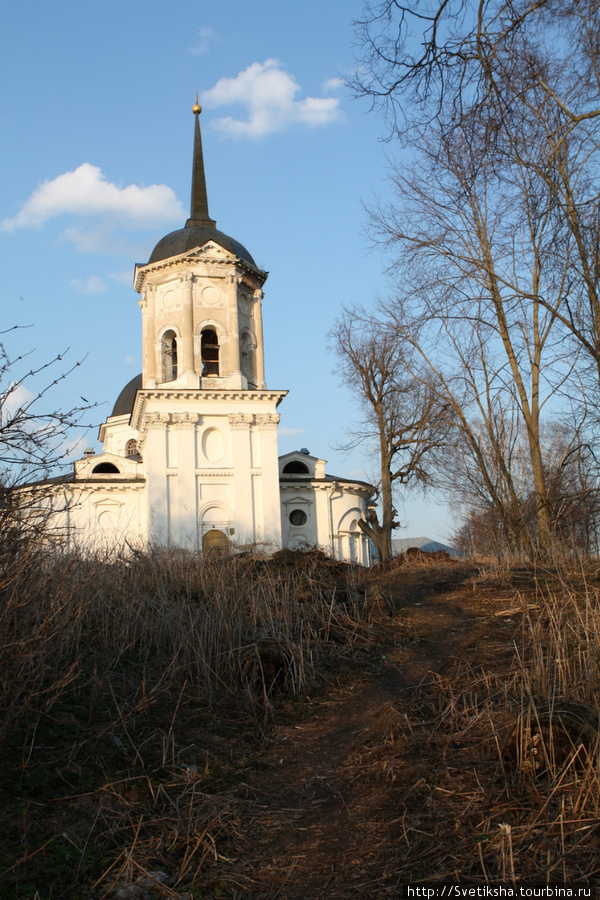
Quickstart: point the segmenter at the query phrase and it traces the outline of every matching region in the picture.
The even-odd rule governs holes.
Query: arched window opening
[[[283,474],[310,474],[310,470],[306,464],[298,460],[292,460],[285,465],[283,469]]]
[[[107,462],[103,462],[95,466],[92,471],[93,474],[98,474],[119,473],[119,469],[112,463]]]
[[[125,455],[128,457],[135,457],[139,456],[139,446],[137,440],[133,439],[127,441],[125,448]]]
[[[177,379],[178,375],[178,365],[177,336],[173,330],[166,332],[163,338],[164,354],[164,381],[173,381]]]
[[[219,376],[219,346],[217,332],[211,328],[207,328],[202,331],[201,338],[201,348],[202,376]]]

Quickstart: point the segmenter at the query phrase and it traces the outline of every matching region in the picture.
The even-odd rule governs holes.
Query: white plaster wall
[[[54,503],[58,513],[56,519],[57,529],[61,530],[66,546],[78,546],[94,552],[114,549],[144,547],[146,542],[146,528],[144,512],[144,483],[115,485],[79,484],[75,482],[56,491]]]
[[[150,392],[140,400],[144,407],[139,423],[147,489],[148,516],[150,539],[183,547],[201,547],[204,533],[217,525],[216,521],[236,546],[265,545],[275,549],[281,546],[281,533],[277,460],[277,425],[279,417],[275,410],[280,392],[255,393],[197,392],[175,390]]]
[[[128,415],[109,417],[102,427],[100,437],[104,445],[104,452],[113,454],[119,456],[125,457],[125,448],[128,441],[132,439],[139,441],[139,433],[129,425],[130,416]]]
[[[284,477],[281,483],[281,513],[283,546],[292,549],[304,543],[321,548],[335,558],[364,565],[370,565],[368,538],[361,532],[356,523],[359,517],[364,517],[371,492],[368,488],[349,482],[323,482],[307,480],[303,482],[299,479],[286,482]],[[288,517],[295,509],[304,511],[308,520],[301,526],[292,525]]]

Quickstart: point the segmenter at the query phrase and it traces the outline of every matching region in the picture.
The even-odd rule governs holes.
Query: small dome
[[[131,380],[121,391],[116,401],[112,411],[111,416],[129,415],[132,413],[137,391],[142,388],[142,374],[140,373]]]
[[[246,248],[240,243],[217,229],[200,225],[191,225],[168,234],[159,241],[152,252],[148,262],[150,264],[178,255],[202,246],[211,240],[244,261],[256,268],[256,263]]]

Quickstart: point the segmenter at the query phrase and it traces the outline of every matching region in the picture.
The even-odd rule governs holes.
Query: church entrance
[[[218,529],[214,528],[204,533],[202,541],[202,547],[203,553],[220,556],[229,554],[230,550],[230,542],[226,534]]]

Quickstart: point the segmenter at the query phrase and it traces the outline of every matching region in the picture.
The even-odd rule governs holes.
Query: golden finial
[[[201,113],[202,109],[198,102],[198,93],[196,89],[195,99],[195,103],[192,109],[193,113],[197,115]]]

